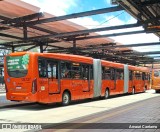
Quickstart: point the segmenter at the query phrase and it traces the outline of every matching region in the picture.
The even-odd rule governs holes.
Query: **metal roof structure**
[[[142,64],[146,64],[159,63],[160,61],[159,59],[155,59],[146,55],[151,54],[160,54],[160,52],[143,52],[143,53],[134,51],[130,48],[133,47],[155,45],[160,45],[160,42],[154,43],[145,43],[137,44],[123,45],[119,43],[115,43],[114,40],[108,38],[108,37],[115,36],[134,34],[145,33],[154,33],[160,38],[160,2],[157,0],[135,0],[135,3],[131,0],[115,0],[116,6],[106,8],[83,12],[66,15],[62,16],[54,16],[45,12],[43,13],[39,12],[40,8],[34,6],[18,0],[2,0],[0,3],[0,49],[8,49],[13,52],[17,51],[21,47],[25,47],[24,50],[29,50],[36,47],[39,47],[41,52],[45,51],[52,52],[61,52],[65,53],[78,54],[86,56],[91,56],[95,58],[99,58],[108,60],[136,65]],[[86,28],[66,20],[74,18],[100,14],[118,11],[122,11],[120,10],[125,10],[138,20],[138,22],[133,24],[121,25],[117,26],[103,27],[91,29]],[[145,30],[118,33],[101,35],[94,32],[105,31],[119,29],[131,28],[143,26]]]

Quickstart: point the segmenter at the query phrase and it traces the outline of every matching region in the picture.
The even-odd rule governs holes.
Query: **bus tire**
[[[156,93],[160,93],[160,90],[155,90]]]
[[[105,91],[104,99],[108,99],[109,97],[109,91],[108,87]]]
[[[135,88],[133,86],[132,91],[132,95],[136,94],[135,93]]]
[[[64,92],[62,98],[62,105],[64,106],[69,105],[70,101],[70,96],[69,92]]]

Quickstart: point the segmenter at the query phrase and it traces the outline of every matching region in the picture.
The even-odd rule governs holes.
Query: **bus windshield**
[[[26,76],[28,72],[29,56],[29,54],[24,54],[26,55],[18,56],[8,56],[6,57],[7,65],[7,70],[8,74],[10,77],[14,77],[18,78]]]

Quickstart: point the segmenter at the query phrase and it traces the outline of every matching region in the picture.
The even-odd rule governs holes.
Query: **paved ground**
[[[0,83],[0,94],[3,93],[5,93],[5,85],[1,85]]]
[[[62,105],[55,105],[55,104],[47,106],[37,105],[39,104],[34,104],[19,106],[13,105],[13,107],[0,107],[0,123],[61,123],[65,122],[69,123],[76,122],[94,123],[101,122],[108,122],[112,123],[119,122],[128,122],[126,123],[134,122],[132,123],[141,122],[153,122],[151,123],[157,122],[160,118],[160,110],[159,106],[160,94],[156,94],[154,90],[150,90],[145,93],[138,94],[132,95],[112,97],[112,98],[105,100],[84,101],[80,102],[72,103],[73,104],[65,107],[60,106]],[[0,94],[1,98],[5,99],[4,98],[4,94]],[[136,104],[136,103],[140,103],[141,104]]]

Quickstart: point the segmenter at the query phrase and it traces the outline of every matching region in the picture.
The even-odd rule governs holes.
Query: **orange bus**
[[[148,89],[148,85],[149,79],[144,75],[148,75],[149,71],[146,67],[137,67],[98,59],[94,59],[90,57],[86,57],[75,55],[64,54],[48,53],[19,52],[16,53],[12,53],[6,56],[4,62],[4,70],[6,90],[6,95],[8,100],[17,101],[24,101],[44,103],[62,102],[63,105],[67,105],[73,100],[78,100],[88,98],[102,97],[107,98],[111,95],[129,93],[143,92]]]
[[[155,89],[156,93],[160,93],[160,71],[158,70],[152,70],[152,79],[151,88],[154,89]]]

